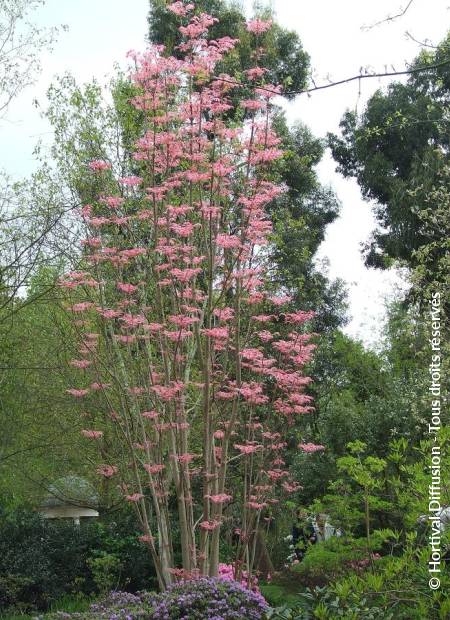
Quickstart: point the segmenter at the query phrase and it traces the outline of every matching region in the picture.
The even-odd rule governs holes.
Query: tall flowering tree
[[[67,391],[81,400],[86,421],[85,438],[98,442],[103,462],[98,474],[116,480],[126,500],[134,505],[142,528],[142,542],[149,546],[162,590],[179,574],[218,574],[220,533],[226,524],[234,527],[237,540],[235,573],[251,576],[255,560],[256,532],[267,511],[281,495],[298,489],[285,467],[283,430],[295,417],[311,410],[310,397],[303,392],[310,379],[301,373],[314,348],[303,326],[312,314],[299,311],[287,311],[288,297],[269,293],[265,278],[267,246],[272,227],[264,209],[284,190],[271,178],[271,163],[282,155],[271,122],[271,99],[280,91],[276,85],[264,84],[264,71],[257,64],[245,74],[245,88],[252,87],[253,97],[240,101],[241,115],[231,114],[230,92],[241,84],[227,75],[215,75],[214,67],[237,43],[231,38],[208,40],[208,30],[216,18],[196,12],[192,3],[176,2],[169,7],[180,19],[182,59],[167,56],[159,45],[142,54],[131,53],[135,94],[131,103],[145,116],[145,132],[134,146],[135,169],[125,176],[102,159],[90,163],[99,197],[81,210],[86,232],[83,271],[68,273],[60,282],[72,297],[70,308],[80,337],[79,355],[71,362],[79,374],[79,383]],[[177,522],[181,541],[182,567],[174,566],[173,520]],[[255,38],[271,27],[271,22],[254,19],[246,25]],[[104,416],[97,413],[100,397]]]

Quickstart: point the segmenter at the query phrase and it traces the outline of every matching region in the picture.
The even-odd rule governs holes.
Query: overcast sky
[[[36,85],[28,89],[15,101],[6,118],[0,121],[0,166],[16,178],[28,175],[35,167],[32,151],[37,140],[51,141],[50,127],[39,117],[39,112],[32,104],[34,98],[45,108],[45,92],[55,75],[69,71],[81,83],[95,78],[103,84],[113,72],[114,62],[124,65],[127,50],[144,48],[147,26],[148,0],[47,0],[46,5],[35,15],[39,25],[68,24],[69,32],[62,32],[52,54],[43,55],[43,71]],[[429,39],[433,44],[442,40],[450,26],[448,0],[414,0],[403,17],[368,29],[364,28],[400,11],[408,4],[408,0],[320,0],[273,0],[272,6],[281,25],[298,32],[306,50],[310,55],[316,83],[339,80],[359,73],[361,66],[377,71],[400,70],[416,56],[421,47],[404,34],[408,32],[419,41]],[[367,240],[374,225],[370,205],[362,200],[357,184],[335,173],[333,160],[327,154],[318,169],[321,180],[334,188],[342,204],[342,213],[339,219],[328,227],[326,238],[319,251],[319,258],[329,259],[329,276],[342,278],[348,285],[351,321],[345,331],[370,345],[377,341],[383,330],[385,299],[392,297],[402,281],[398,274],[365,269],[360,252],[360,244]],[[357,82],[299,97],[286,108],[290,122],[302,121],[318,136],[337,131],[339,122],[346,108],[362,110],[365,102],[376,89],[387,84],[387,80],[370,79],[361,81],[360,93]],[[249,10],[253,4],[251,0],[242,3]]]

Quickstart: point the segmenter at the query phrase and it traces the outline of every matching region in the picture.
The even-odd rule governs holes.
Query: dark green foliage
[[[132,515],[118,514],[105,521],[84,520],[78,528],[71,520],[42,520],[35,511],[23,508],[13,512],[0,514],[0,610],[13,609],[24,611],[49,609],[50,605],[65,595],[76,594],[90,595],[102,589],[102,577],[107,580],[112,577],[114,588],[120,587],[133,591],[154,586],[154,573],[148,550],[137,540],[138,528]],[[105,557],[109,558],[109,565],[96,570],[95,561]]]
[[[428,569],[428,549],[419,550],[410,543],[399,557],[392,556],[378,560],[373,571],[368,571],[358,574],[352,574],[326,586],[309,589],[299,594],[299,603],[294,606],[285,605],[267,612],[266,618],[272,620],[306,620],[314,618],[321,620],[334,620],[341,618],[348,620],[422,620],[446,620],[450,613],[449,587],[450,583],[448,569],[443,571],[440,590],[432,591],[428,585],[429,576]]]
[[[366,260],[368,265],[376,267],[389,267],[393,260],[399,260],[414,268],[417,264],[416,251],[433,240],[437,242],[448,232],[438,229],[426,232],[422,224],[421,213],[424,209],[429,191],[440,183],[441,172],[449,162],[448,155],[449,138],[446,114],[450,100],[450,63],[427,72],[411,74],[406,84],[392,83],[385,92],[378,91],[371,97],[362,115],[347,111],[341,122],[341,136],[330,135],[329,140],[333,155],[339,165],[338,170],[346,176],[356,178],[365,197],[376,200],[375,212],[380,228],[374,232],[372,242],[366,249]],[[435,52],[422,52],[412,64],[416,67],[436,64],[450,57],[450,38],[446,38]]]
[[[324,542],[319,542],[309,547],[303,560],[291,568],[291,573],[298,583],[306,586],[323,585],[332,581],[345,574],[357,571],[368,564],[367,548],[365,539],[356,539],[344,537],[333,537]]]
[[[323,156],[324,148],[322,141],[314,137],[305,125],[298,123],[289,129],[284,115],[279,113],[274,126],[282,141],[284,156],[275,167],[280,180],[286,184],[288,190],[269,210],[274,224],[273,247],[272,255],[275,268],[273,278],[277,285],[283,287],[294,295],[296,305],[316,312],[315,328],[320,332],[333,330],[345,321],[345,292],[339,282],[330,283],[324,274],[314,266],[313,258],[324,239],[326,227],[338,217],[340,205],[333,191],[329,188],[320,185],[315,168]]]
[[[260,587],[261,592],[268,603],[272,607],[278,607],[286,604],[293,607],[298,603],[298,586],[295,586],[292,591],[285,586],[274,583],[262,584]]]

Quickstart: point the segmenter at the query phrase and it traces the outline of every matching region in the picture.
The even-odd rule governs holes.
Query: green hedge
[[[34,511],[24,508],[9,512],[0,512],[0,611],[11,610],[23,612],[49,609],[52,603],[66,595],[81,593],[90,596],[112,588],[125,589],[129,591],[152,588],[155,584],[154,569],[147,550],[137,539],[138,529],[133,515],[128,513],[116,514],[105,519],[91,519],[83,521],[79,527],[70,520],[44,520]]]

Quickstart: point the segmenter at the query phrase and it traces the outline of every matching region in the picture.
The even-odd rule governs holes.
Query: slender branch
[[[337,86],[363,79],[374,78],[381,78],[405,75],[409,75],[429,71],[446,66],[450,64],[450,58],[437,63],[419,67],[414,67],[406,69],[402,71],[383,72],[377,73],[361,73],[357,75],[334,82],[324,84],[307,89],[295,91],[286,91],[281,94],[281,96],[285,96],[298,95],[310,93],[320,90],[328,89]],[[279,94],[276,90],[260,85],[258,88],[272,94]],[[213,79],[237,85],[235,80],[228,79],[220,77],[217,77]]]
[[[400,10],[397,14],[391,15],[371,25],[367,26],[362,26],[360,30],[368,31],[384,23],[389,23],[395,20],[404,16],[412,4],[414,0],[409,0],[409,1],[405,8]]]

